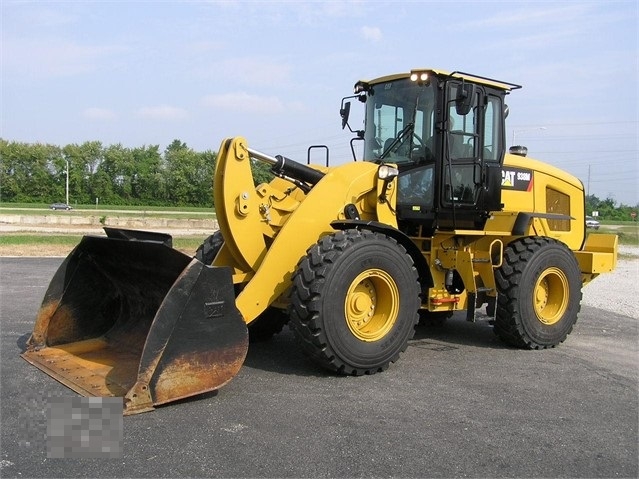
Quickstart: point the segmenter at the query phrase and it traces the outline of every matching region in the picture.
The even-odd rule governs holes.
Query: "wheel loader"
[[[420,69],[355,83],[354,95],[341,99],[342,126],[355,134],[350,144],[354,159],[335,165],[299,162],[253,150],[242,136],[222,141],[214,174],[214,201],[219,228],[192,257],[173,249],[169,234],[106,228],[106,236],[85,236],[56,272],[45,295],[23,358],[82,395],[124,397],[125,414],[144,412],[171,401],[220,388],[239,371],[247,353],[250,335],[267,336],[276,332],[287,322],[309,358],[328,370],[343,375],[373,374],[387,369],[406,348],[421,317],[446,317],[458,311],[474,322],[477,309],[485,305],[497,336],[511,346],[529,349],[551,348],[564,341],[575,325],[580,307],[582,285],[615,268],[617,255],[616,235],[586,233],[583,182],[559,169],[526,156],[523,146],[507,152],[505,132],[506,96],[521,86],[472,74]],[[256,161],[270,165],[274,180],[254,186],[251,169]],[[362,103],[363,129],[352,130],[349,122],[352,103]],[[356,158],[356,141],[364,159]]]

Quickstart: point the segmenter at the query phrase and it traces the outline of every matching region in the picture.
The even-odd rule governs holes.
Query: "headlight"
[[[397,168],[387,165],[381,165],[378,170],[378,178],[382,180],[389,180],[393,178],[398,176],[399,172]]]

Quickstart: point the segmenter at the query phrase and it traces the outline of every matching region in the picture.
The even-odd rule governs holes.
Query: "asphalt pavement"
[[[421,326],[404,354],[385,373],[361,377],[336,377],[317,368],[304,357],[289,330],[264,343],[252,344],[241,372],[222,390],[161,407],[154,411],[124,418],[121,457],[106,459],[48,459],[46,409],[53,398],[78,396],[20,358],[45,291],[62,258],[0,258],[1,430],[0,477],[118,477],[634,477],[638,477],[638,319],[583,305],[577,326],[564,344],[547,351],[523,351],[504,346],[494,335],[486,317],[471,325],[459,313],[440,328]]]

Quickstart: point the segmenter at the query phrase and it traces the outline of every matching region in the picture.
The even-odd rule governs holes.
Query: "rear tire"
[[[496,272],[498,293],[494,332],[505,342],[514,346],[530,349],[543,349],[556,346],[565,340],[576,322],[581,300],[581,273],[575,257],[566,245],[555,240],[542,237],[528,237],[514,241],[505,249],[503,264]]]
[[[408,342],[413,336],[419,319],[418,312],[421,302],[417,271],[405,249],[393,239],[382,234],[369,231],[347,230],[325,236],[320,242],[309,249],[293,277],[290,310],[290,325],[301,343],[303,350],[317,363],[327,369],[346,375],[372,374],[386,369],[406,349]]]

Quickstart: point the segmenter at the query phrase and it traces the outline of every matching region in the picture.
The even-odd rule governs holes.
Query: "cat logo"
[[[502,181],[501,186],[504,187],[513,187],[513,180],[514,172],[512,171],[506,171],[502,170]]]
[[[517,168],[509,168],[505,169],[502,169],[502,180],[501,185],[503,189],[509,189],[519,191],[531,191],[533,184],[533,172],[532,170]]]

